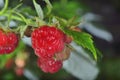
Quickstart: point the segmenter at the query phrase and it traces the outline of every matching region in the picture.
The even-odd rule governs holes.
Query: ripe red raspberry
[[[18,38],[16,34],[12,32],[5,32],[2,30],[0,30],[0,54],[4,54],[13,52],[16,47],[18,44]]]
[[[54,54],[62,51],[63,50],[65,45],[64,46],[65,43],[64,42],[65,34],[60,30],[55,27],[46,26],[42,26],[38,28],[33,31],[31,36],[32,40],[32,46],[35,51],[36,55],[40,57],[53,57]]]
[[[61,68],[63,64],[62,61],[55,61],[54,59],[50,58],[39,58],[37,64],[38,62],[38,65],[42,70],[43,71],[47,73],[54,73],[58,72]]]

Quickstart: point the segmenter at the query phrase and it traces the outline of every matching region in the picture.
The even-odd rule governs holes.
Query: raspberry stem
[[[3,9],[0,11],[0,15],[4,14],[5,10],[6,11],[8,7],[9,0],[5,0],[5,4]]]
[[[17,9],[22,5],[22,3],[16,6],[16,7],[11,10],[8,10],[9,14],[7,17],[8,17],[8,21],[7,26],[8,28],[11,20],[11,19],[13,12]]]

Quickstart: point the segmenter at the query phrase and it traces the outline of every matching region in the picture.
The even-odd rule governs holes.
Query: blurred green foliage
[[[52,15],[57,15],[58,16],[66,19],[70,19],[71,17],[76,16],[80,17],[85,11],[89,11],[89,8],[83,4],[78,1],[74,0],[57,0],[59,1],[52,2],[53,8],[52,13],[54,14]]]
[[[100,65],[100,73],[97,79],[98,80],[120,80],[120,58],[118,57],[116,58],[107,58],[102,61],[102,63],[100,63],[99,67]]]

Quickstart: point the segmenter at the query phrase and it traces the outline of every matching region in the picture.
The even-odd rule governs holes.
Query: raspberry
[[[61,68],[63,64],[62,61],[55,61],[54,59],[50,58],[39,58],[37,64],[38,62],[38,65],[42,70],[43,71],[47,73],[54,73],[58,72]]]
[[[6,42],[7,38],[5,34],[4,34],[2,30],[0,30],[0,46],[2,46],[8,42]]]
[[[35,54],[40,57],[53,57],[54,54],[60,52],[64,49],[64,45],[65,43],[64,42],[65,34],[60,30],[55,27],[46,26],[42,26],[38,28],[33,31],[31,36],[32,40],[32,46],[35,51]]]
[[[7,32],[5,33],[4,31],[0,30],[0,54],[10,53],[14,51],[14,50],[18,44],[18,38],[16,34],[12,32]]]

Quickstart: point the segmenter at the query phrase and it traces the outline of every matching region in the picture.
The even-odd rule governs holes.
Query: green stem
[[[15,7],[12,9],[14,10],[18,9],[21,5],[22,7],[22,3],[19,4]]]
[[[17,20],[23,22],[23,21],[20,17],[13,15],[15,16],[11,16],[11,19]],[[3,16],[9,17],[9,15],[10,14],[7,13],[3,14]]]
[[[49,0],[44,0],[47,5],[47,7],[48,11],[46,15],[48,15],[49,16],[51,12],[53,7],[52,6],[52,5]]]
[[[10,1],[6,0],[5,0],[5,4],[2,10],[0,11],[0,15],[5,14],[3,13],[7,10],[8,6],[8,2]]]
[[[14,13],[19,16],[20,16],[23,21],[27,24],[28,24],[28,22],[26,18],[21,14],[17,12],[12,12]]]
[[[16,6],[16,7],[11,10],[10,11],[10,12],[8,16],[8,22],[7,27],[9,27],[9,24],[12,17],[13,11],[14,11],[22,5],[22,3]]]

